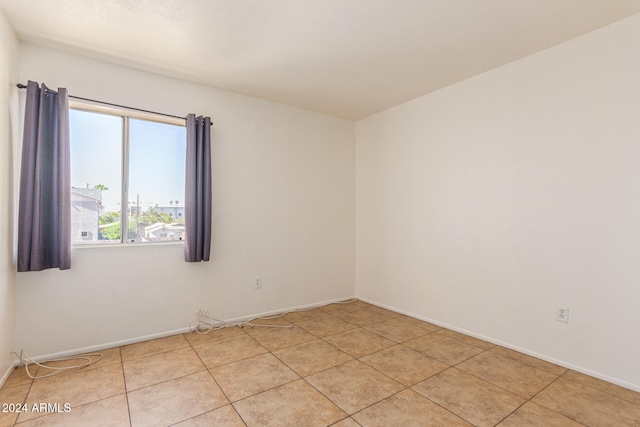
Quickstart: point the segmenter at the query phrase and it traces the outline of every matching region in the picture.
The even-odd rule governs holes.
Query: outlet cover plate
[[[569,310],[567,306],[558,306],[556,309],[556,320],[563,322],[568,323]]]

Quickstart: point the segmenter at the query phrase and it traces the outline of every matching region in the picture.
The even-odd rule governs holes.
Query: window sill
[[[71,246],[72,250],[77,249],[85,249],[108,248],[137,247],[148,247],[167,246],[171,246],[184,245],[184,240],[177,240],[173,241],[146,242],[132,243],[88,243],[84,244],[80,243],[76,243]]]

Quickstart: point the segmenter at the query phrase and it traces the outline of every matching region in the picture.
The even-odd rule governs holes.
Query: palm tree
[[[149,224],[153,224],[158,222],[170,224],[169,223],[174,223],[174,219],[170,215],[163,212],[157,208],[150,208],[140,216],[140,221]]]
[[[98,184],[94,186],[94,189],[97,189],[101,191],[100,195],[99,210],[99,215],[103,214],[102,213],[102,191],[106,191],[109,188],[102,184]]]

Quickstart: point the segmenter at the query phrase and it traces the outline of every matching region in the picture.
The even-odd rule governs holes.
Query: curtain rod
[[[162,113],[157,112],[143,109],[132,107],[101,101],[70,95],[68,95],[69,98],[102,104],[120,108],[122,108],[142,112],[160,115],[173,118],[185,120],[187,118],[178,116]],[[20,89],[25,89],[28,87],[22,83],[18,83],[17,86]],[[56,92],[52,90],[47,88],[49,91],[56,93]]]

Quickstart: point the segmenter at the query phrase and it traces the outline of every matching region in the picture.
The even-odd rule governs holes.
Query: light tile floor
[[[26,376],[23,368],[17,368],[0,391],[0,403],[27,405],[27,413],[0,412],[0,426],[260,426],[494,426],[640,426],[640,394],[493,344],[358,301],[290,313],[280,318],[255,322],[291,327],[287,328],[225,328],[204,335],[189,333],[102,351],[104,358],[95,365],[34,381]],[[30,411],[41,403],[58,404],[61,412]],[[70,404],[70,412],[64,412],[64,403]]]

